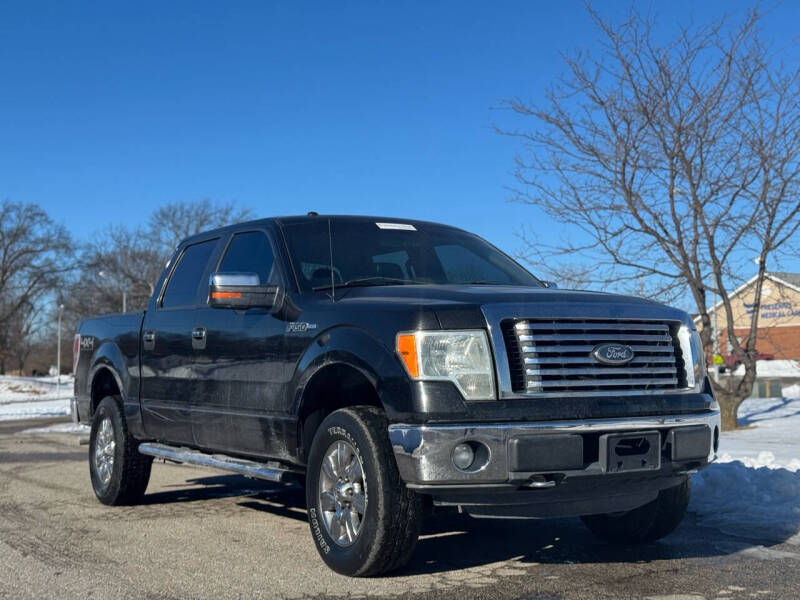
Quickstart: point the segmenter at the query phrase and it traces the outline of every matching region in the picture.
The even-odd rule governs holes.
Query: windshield
[[[331,242],[329,246],[328,219],[322,217],[314,220],[284,224],[283,229],[293,266],[303,289],[328,289],[331,284],[331,246],[333,257],[333,275],[336,285],[467,284],[528,286],[542,287],[542,283],[513,260],[477,236],[458,230],[431,224],[411,224],[331,220]]]

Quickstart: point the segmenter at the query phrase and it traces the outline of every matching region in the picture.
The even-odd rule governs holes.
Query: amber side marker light
[[[419,376],[419,367],[416,348],[416,342],[414,334],[399,334],[396,339],[396,349],[403,361],[410,376],[415,378]]]
[[[239,299],[243,296],[241,292],[213,292],[212,295],[213,298],[220,298]]]

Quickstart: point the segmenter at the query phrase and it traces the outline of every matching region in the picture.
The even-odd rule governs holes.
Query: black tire
[[[654,521],[645,539],[647,541],[654,541],[662,538],[674,531],[683,519],[689,504],[691,492],[690,478],[686,478],[681,484],[661,491],[657,500],[658,505]]]
[[[310,449],[306,477],[306,495],[310,529],[320,555],[326,564],[335,571],[344,575],[364,577],[380,575],[401,567],[406,564],[414,550],[421,528],[423,513],[422,499],[419,495],[407,489],[400,478],[387,433],[387,420],[382,411],[372,406],[358,406],[335,411],[322,422],[316,432]],[[340,441],[344,441],[360,460],[364,486],[365,508],[356,537],[347,547],[334,540],[328,528],[319,492],[323,482],[322,467],[326,454]]]
[[[91,482],[95,495],[101,503],[108,505],[130,505],[140,502],[149,481],[153,458],[138,453],[138,441],[129,434],[121,407],[121,399],[116,396],[109,396],[102,400],[93,415],[89,448],[89,462]],[[107,454],[113,457],[106,482],[100,471],[97,458],[98,453],[97,436],[105,435],[100,430],[107,419],[112,430],[111,435],[114,443],[113,450]]]
[[[609,542],[622,544],[655,541],[674,531],[684,517],[690,499],[690,482],[688,478],[676,486],[662,490],[654,501],[636,509],[619,514],[606,514],[585,516],[581,517],[585,525],[597,536]]]

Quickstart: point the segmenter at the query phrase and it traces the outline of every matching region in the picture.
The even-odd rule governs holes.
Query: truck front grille
[[[517,392],[539,396],[612,395],[684,388],[683,362],[677,338],[677,325],[664,322],[640,320],[539,319],[503,320],[502,328],[508,356],[512,387]],[[603,364],[591,355],[598,345],[607,343],[622,344],[630,347],[634,355],[631,361],[620,365]]]

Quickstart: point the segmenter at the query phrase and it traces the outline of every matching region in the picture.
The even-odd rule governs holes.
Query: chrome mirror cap
[[[211,275],[210,280],[210,285],[215,286],[257,286],[261,285],[260,279],[258,275],[254,273],[238,272],[218,272]]]

